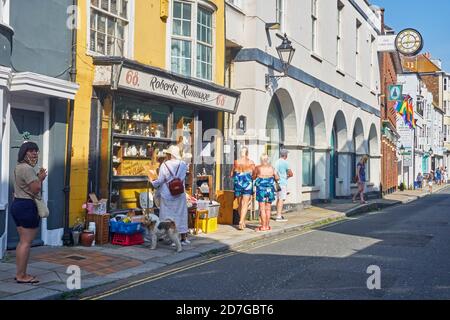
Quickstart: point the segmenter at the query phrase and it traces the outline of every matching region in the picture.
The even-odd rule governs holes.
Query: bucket
[[[73,241],[74,246],[77,246],[79,243],[79,239],[81,232],[79,231],[72,231],[72,235]]]

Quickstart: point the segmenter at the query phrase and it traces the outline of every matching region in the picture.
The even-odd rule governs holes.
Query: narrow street
[[[177,300],[204,299],[258,299],[282,300],[301,299],[450,299],[450,258],[448,254],[450,250],[450,188],[441,192],[408,204],[398,206],[352,218],[330,226],[304,233],[291,232],[270,241],[256,243],[252,246],[237,251],[174,266],[160,274],[150,276],[141,281],[129,281],[118,290],[113,288],[91,290],[84,293],[81,299],[118,299],[133,300],[148,299],[152,300],[165,299]],[[368,290],[366,281],[372,274],[367,273],[367,268],[372,265],[379,266],[381,273],[381,290]]]

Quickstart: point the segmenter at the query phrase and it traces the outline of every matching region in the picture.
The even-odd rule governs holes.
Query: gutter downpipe
[[[74,111],[74,100],[70,100],[68,108],[68,132],[66,154],[65,186],[64,188],[65,198],[64,226],[64,230],[65,236],[69,231],[69,227],[70,213],[69,209],[70,199],[70,181],[72,149],[73,133]],[[73,28],[72,31],[72,42],[71,55],[72,65],[71,69],[69,73],[71,82],[76,82],[76,68],[77,32],[77,28]],[[78,0],[73,0],[73,5],[76,9],[78,5]],[[78,9],[77,11],[77,26],[78,28]]]

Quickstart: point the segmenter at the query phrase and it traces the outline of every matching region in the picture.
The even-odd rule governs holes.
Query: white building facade
[[[444,115],[443,124],[444,154],[444,167],[450,168],[450,74],[445,74],[443,78],[443,101]]]
[[[249,146],[251,159],[258,163],[260,154],[267,152],[273,161],[278,158],[280,147],[290,150],[288,160],[295,175],[288,184],[288,204],[297,205],[340,197],[349,197],[357,188],[352,182],[356,164],[363,155],[368,154],[370,158],[367,168],[367,192],[378,192],[380,187],[380,151],[379,68],[376,42],[381,26],[381,21],[364,0],[308,1],[286,0],[270,0],[264,1],[251,0],[247,1],[229,1],[226,8],[226,19],[229,86],[242,92],[237,114],[226,119],[225,127],[230,129],[229,135],[236,143],[237,149],[243,145]],[[286,77],[278,78],[272,77],[282,75],[282,65],[275,48],[282,42],[277,36],[286,34],[295,52]],[[269,82],[264,81],[270,75]]]
[[[405,183],[405,186],[412,188],[418,173],[428,173],[431,167],[431,159],[429,151],[432,146],[432,135],[434,131],[432,123],[433,115],[433,94],[429,92],[417,73],[397,75],[398,83],[402,85],[404,95],[408,95],[412,98],[414,110],[414,117],[417,121],[415,130],[406,125],[401,115],[397,115],[397,126],[400,137],[397,147],[399,151],[399,174],[398,183]],[[400,152],[402,145],[404,149],[403,155]]]

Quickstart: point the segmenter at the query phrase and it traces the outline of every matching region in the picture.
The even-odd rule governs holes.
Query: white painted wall
[[[316,174],[315,181],[319,191],[307,192],[306,197],[302,192],[302,172],[301,163],[302,151],[297,152],[291,161],[295,177],[288,182],[292,201],[308,198],[316,198],[325,199],[329,197],[329,174],[330,162],[329,151],[332,128],[337,112],[342,111],[345,117],[346,127],[345,142],[339,151],[353,152],[352,142],[354,125],[357,120],[362,121],[364,142],[360,153],[367,153],[367,141],[371,127],[374,126],[378,138],[377,150],[370,150],[375,157],[380,155],[379,133],[380,129],[380,118],[374,115],[292,78],[283,78],[272,82],[272,86],[266,91],[264,79],[267,73],[273,74],[273,69],[252,61],[234,62],[233,88],[241,91],[241,100],[235,119],[242,115],[247,117],[247,131],[245,135],[246,139],[256,139],[258,129],[265,129],[268,108],[273,95],[282,90],[288,93],[293,104],[295,112],[295,126],[290,126],[288,135],[289,145],[302,146],[306,115],[311,104],[319,103],[323,119],[321,126],[324,130],[316,133],[316,147],[320,149],[315,155]],[[337,8],[320,0],[318,11],[318,52],[311,52],[311,1],[285,0],[285,15],[283,28],[296,51],[291,65],[300,69],[329,85],[379,110],[378,97],[379,91],[378,82],[370,79],[379,79],[379,68],[375,50],[370,52],[370,37],[377,37],[377,33],[347,0],[341,1],[345,4],[342,21],[343,75],[337,72],[336,50]],[[241,10],[227,6],[227,40],[244,48],[257,48],[278,59],[276,48],[282,41],[275,35],[281,30],[265,30],[265,23],[275,22],[275,0],[260,1],[256,0],[243,1]],[[353,171],[348,163],[341,162],[339,164],[339,176],[336,190],[338,196],[350,196],[350,182]],[[361,86],[356,83],[356,73],[355,54],[356,18],[362,23],[361,29],[360,46],[362,75]],[[381,175],[379,158],[371,160],[372,174],[374,189],[378,189]],[[366,10],[370,10],[364,1],[356,1]],[[259,154],[253,154],[253,160],[259,159]],[[373,15],[374,21],[378,19]],[[371,75],[371,62],[373,70]]]

